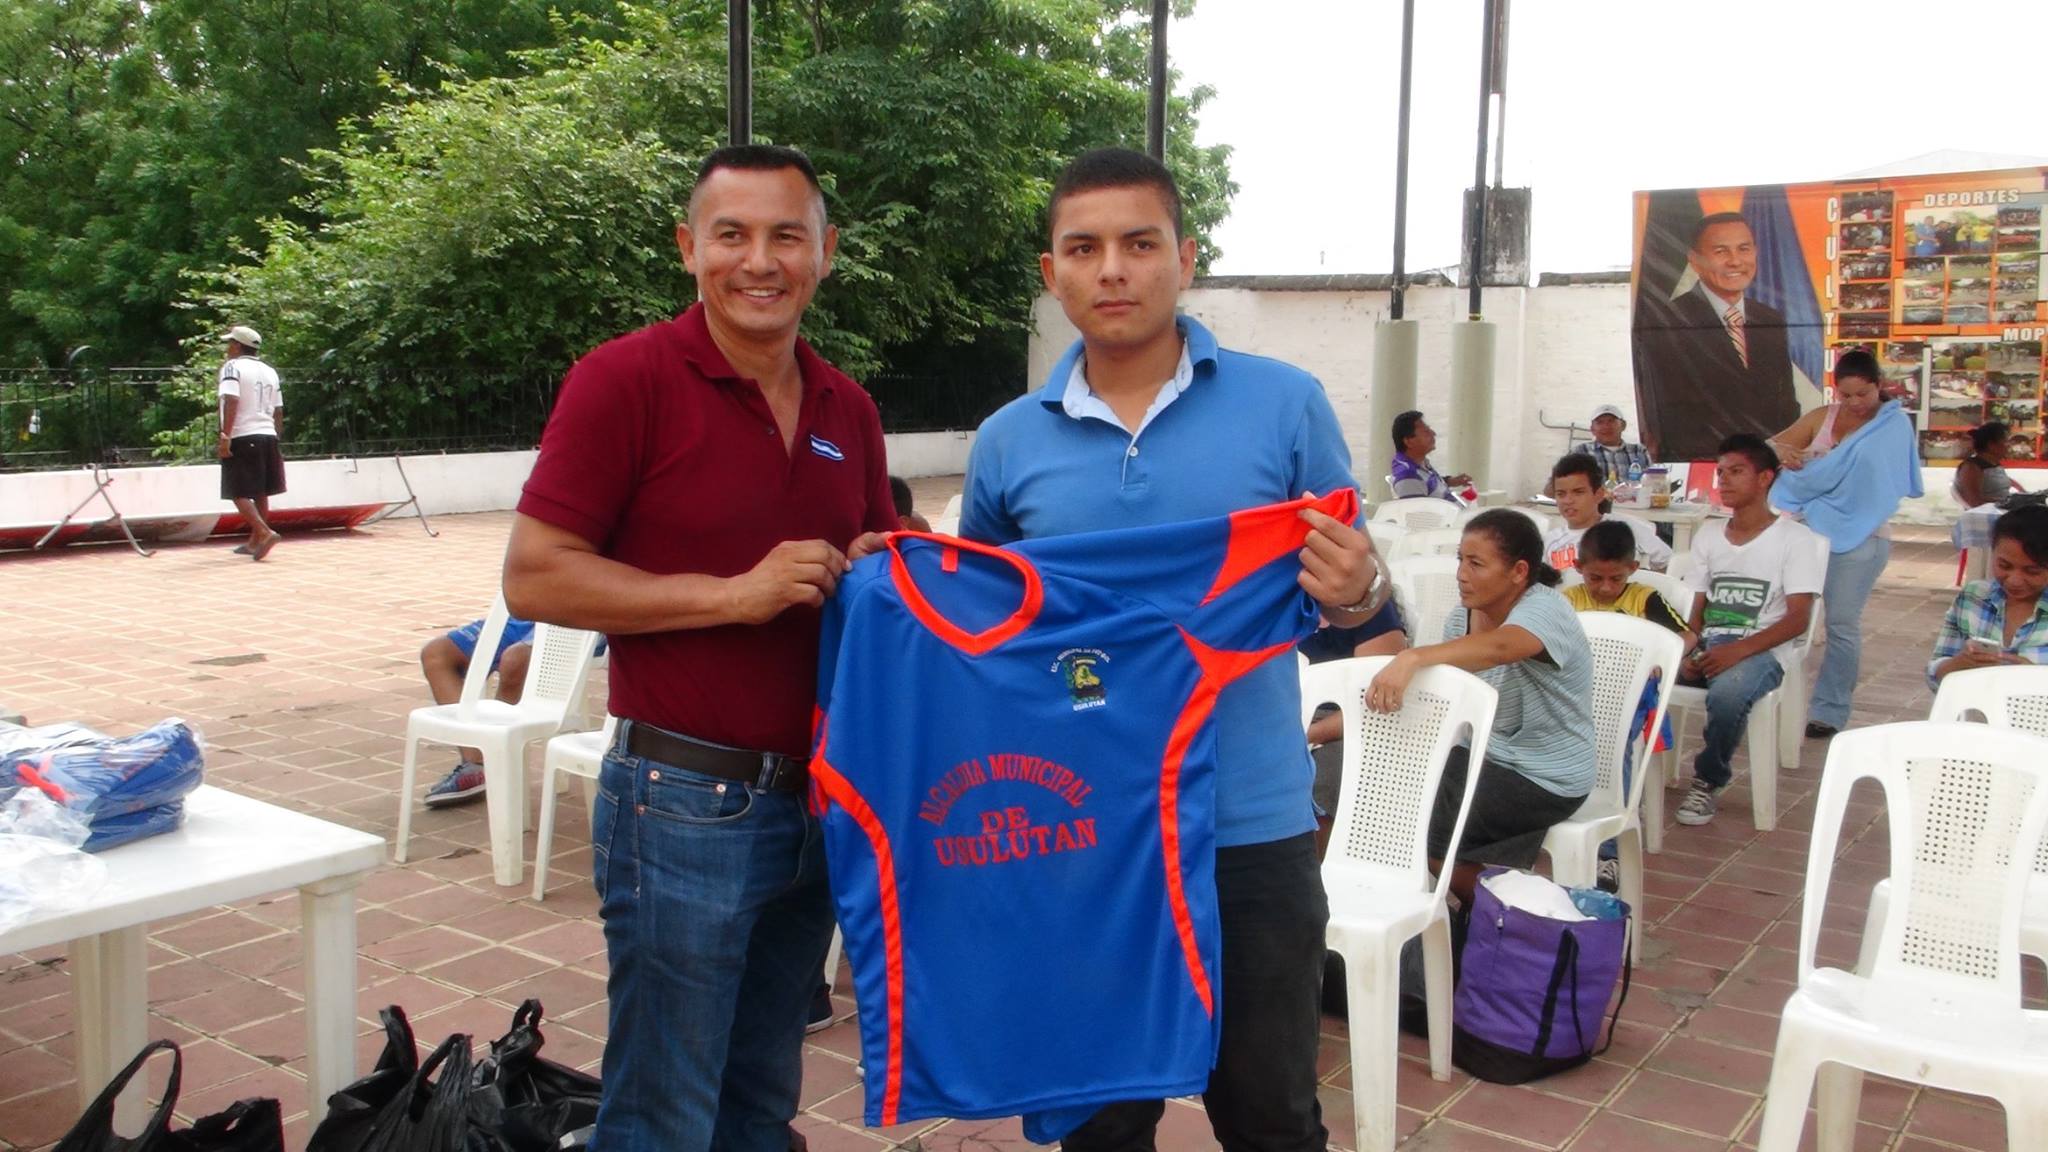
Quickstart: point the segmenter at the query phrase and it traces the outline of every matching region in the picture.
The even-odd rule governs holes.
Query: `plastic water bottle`
[[[1638,507],[1647,506],[1649,502],[1647,496],[1642,487],[1643,470],[1640,464],[1632,460],[1629,465],[1627,478],[1630,500],[1633,505]]]

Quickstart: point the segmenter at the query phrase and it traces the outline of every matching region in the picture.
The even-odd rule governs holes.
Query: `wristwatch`
[[[1354,605],[1339,606],[1338,610],[1345,613],[1361,614],[1366,612],[1387,584],[1388,580],[1384,567],[1375,561],[1375,571],[1374,578],[1362,600]]]

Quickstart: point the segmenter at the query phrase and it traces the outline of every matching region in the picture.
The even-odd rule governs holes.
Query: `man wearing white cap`
[[[1590,425],[1594,439],[1577,447],[1578,452],[1593,456],[1600,464],[1602,472],[1611,488],[1616,482],[1627,480],[1632,467],[1647,470],[1653,462],[1649,451],[1639,443],[1625,442],[1622,436],[1628,424],[1619,408],[1611,404],[1602,404],[1595,409]]]
[[[268,525],[269,497],[286,490],[280,443],[282,399],[277,371],[258,357],[262,336],[250,326],[235,326],[225,336],[228,356],[220,371],[218,383],[220,429],[216,452],[221,461],[221,497],[232,501],[249,527],[249,540],[234,550],[261,562],[279,540],[279,535]]]

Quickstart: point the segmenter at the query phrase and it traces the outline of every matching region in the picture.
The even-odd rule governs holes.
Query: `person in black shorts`
[[[220,428],[216,451],[221,461],[221,497],[232,502],[249,527],[249,540],[234,550],[261,561],[277,543],[280,537],[269,525],[269,498],[286,490],[280,439],[282,400],[277,372],[258,356],[262,335],[247,326],[236,326],[226,334],[227,358],[220,371],[218,385]]]

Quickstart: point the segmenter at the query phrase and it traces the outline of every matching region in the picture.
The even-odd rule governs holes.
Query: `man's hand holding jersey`
[[[1388,584],[1369,536],[1353,525],[1338,520],[1312,507],[1298,513],[1311,527],[1300,553],[1302,570],[1298,580],[1300,587],[1324,608],[1332,623],[1344,626],[1354,624],[1377,611],[1384,601]]]

